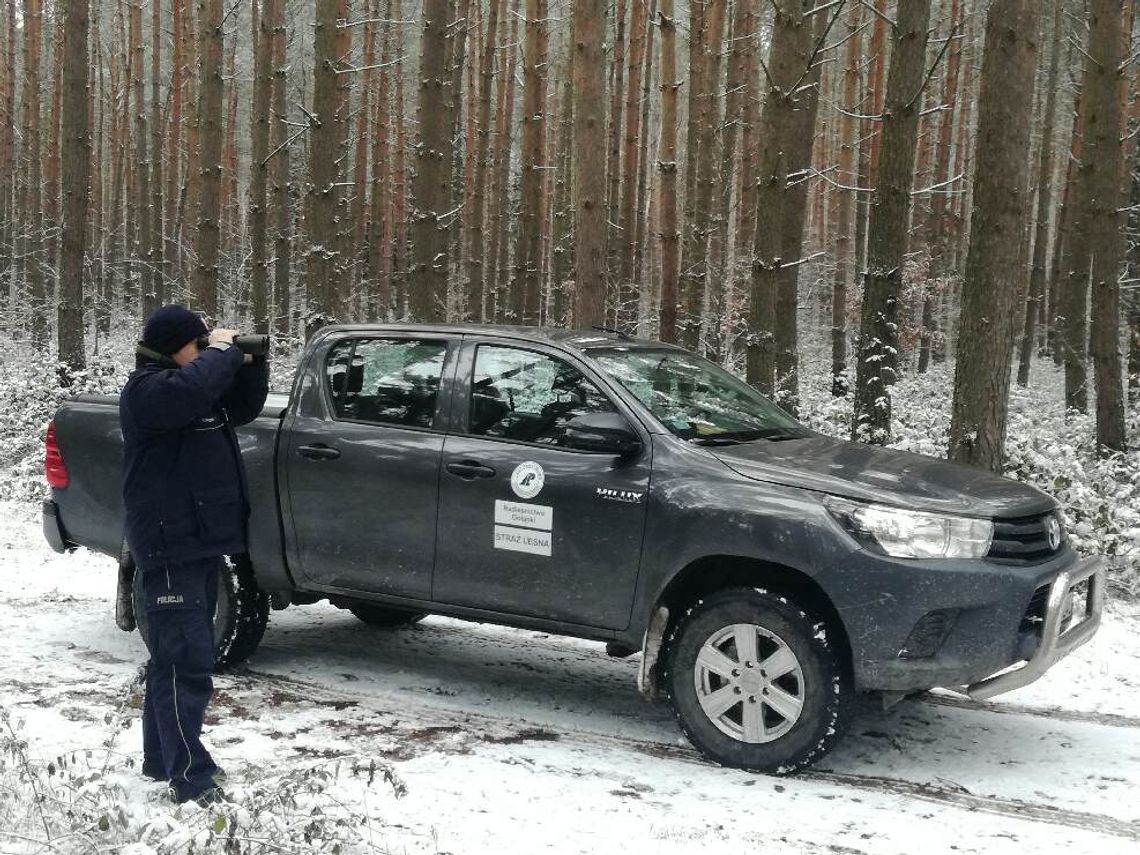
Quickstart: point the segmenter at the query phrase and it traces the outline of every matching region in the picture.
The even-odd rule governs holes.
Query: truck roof
[[[357,333],[365,332],[380,333],[387,331],[437,333],[452,335],[493,335],[522,340],[543,342],[571,347],[583,351],[604,347],[649,348],[662,348],[681,349],[674,345],[653,340],[634,337],[614,330],[597,328],[585,330],[543,326],[507,325],[468,323],[462,324],[389,323],[332,324],[320,330],[322,335],[342,331]]]

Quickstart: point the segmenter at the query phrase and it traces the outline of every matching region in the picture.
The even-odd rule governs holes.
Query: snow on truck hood
[[[720,461],[739,474],[754,480],[775,483],[866,501],[873,501],[912,509],[980,517],[1017,517],[1047,512],[1056,506],[1056,501],[1036,488],[981,470],[931,457],[813,434],[803,438],[778,441],[760,440],[744,444],[709,449]]]

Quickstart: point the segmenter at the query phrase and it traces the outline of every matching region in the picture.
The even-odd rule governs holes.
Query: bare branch
[[[906,105],[908,109],[913,106],[921,96],[928,85],[936,69],[945,55],[957,32],[959,24],[956,22],[949,35],[927,73],[922,83],[914,95]]]
[[[943,182],[932,185],[922,189],[912,191],[910,195],[915,196],[924,194],[941,193],[944,195],[950,195],[964,193],[966,190],[942,191],[941,189],[962,180],[965,176],[965,172],[960,174]]]
[[[860,4],[865,8],[869,9],[874,15],[887,23],[891,28],[893,30],[897,28],[897,23],[886,15],[878,11],[870,1],[866,0],[859,0]]]

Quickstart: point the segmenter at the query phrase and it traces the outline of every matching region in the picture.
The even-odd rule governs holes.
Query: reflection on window
[[[339,342],[330,352],[327,362],[326,374],[337,418],[343,419],[429,428],[433,426],[446,346],[443,342],[396,339],[371,339]]]
[[[673,349],[627,348],[605,348],[588,352],[608,374],[630,391],[673,433],[685,439],[717,441],[746,441],[764,438],[790,438],[811,434],[789,415],[762,395],[715,364],[687,352]]]
[[[473,434],[557,446],[564,445],[566,425],[575,417],[592,413],[615,411],[612,403],[577,369],[561,360],[538,353],[519,349],[484,345],[478,347],[473,382],[469,431]]]

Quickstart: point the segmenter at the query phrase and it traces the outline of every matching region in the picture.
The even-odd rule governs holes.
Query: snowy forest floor
[[[1093,454],[1091,417],[1061,414],[1060,373],[1038,362],[1033,386],[1011,392],[1008,474],[1046,488],[1064,504],[1076,547],[1111,554],[1115,594],[1099,636],[1029,688],[977,705],[943,693],[905,701],[888,713],[867,702],[844,743],[817,768],[791,779],[758,776],[712,766],[687,744],[664,703],[646,703],[635,690],[636,659],[610,659],[601,644],[434,617],[411,629],[377,630],[326,604],[274,612],[262,646],[239,672],[219,676],[204,739],[227,770],[234,806],[222,812],[174,806],[138,772],[140,695],[130,688],[146,652],[136,634],[122,634],[113,623],[114,561],[82,550],[66,557],[51,553],[40,534],[37,498],[42,495],[42,428],[58,400],[34,362],[12,360],[0,349],[0,462],[0,617],[5,643],[0,663],[0,852],[430,852],[723,852],[758,849],[773,853],[1053,852],[1140,852],[1140,605],[1140,452],[1101,461]],[[907,377],[895,390],[895,447],[944,455],[951,371],[944,365],[925,377]],[[844,436],[849,401],[834,401],[810,359],[803,380],[803,419],[814,428]],[[118,388],[125,371],[91,377],[90,388]],[[1140,411],[1129,415],[1130,446],[1140,446]]]
[[[440,618],[403,630],[370,629],[348,613],[321,604],[274,613],[263,644],[242,670],[218,677],[205,738],[228,775],[236,806],[222,813],[174,806],[138,772],[140,696],[129,688],[146,651],[137,637],[113,626],[113,561],[84,551],[61,557],[44,548],[33,508],[0,504],[0,614],[6,642],[0,670],[0,852],[221,852],[230,833],[257,851],[359,851],[453,853],[552,852],[722,852],[762,849],[768,853],[1071,852],[1140,851],[1140,719],[1140,608],[1113,604],[1099,636],[1032,686],[986,704],[970,704],[946,693],[905,701],[886,714],[867,702],[846,741],[816,769],[792,779],[760,776],[712,766],[687,745],[665,704],[648,704],[635,691],[636,658],[611,660],[600,644]],[[398,787],[382,780],[387,766]]]

